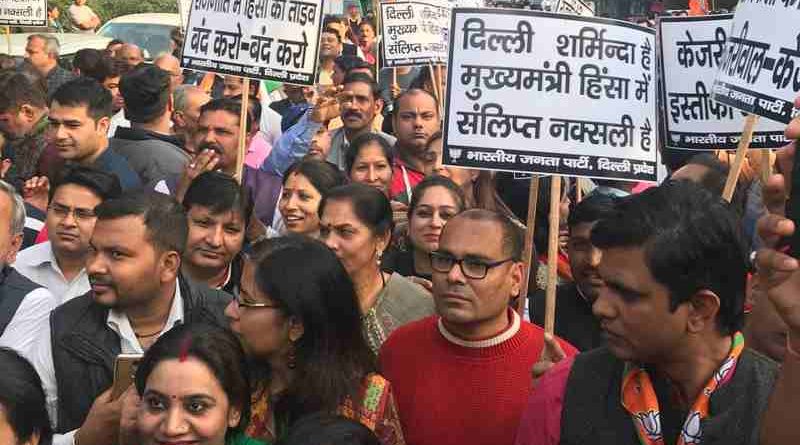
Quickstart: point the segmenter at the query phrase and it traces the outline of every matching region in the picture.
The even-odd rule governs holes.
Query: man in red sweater
[[[509,445],[513,443],[520,416],[532,391],[531,370],[543,347],[543,329],[522,320],[509,306],[510,300],[519,294],[523,278],[522,239],[519,229],[507,218],[497,213],[476,209],[462,213],[448,222],[441,235],[439,249],[431,254],[433,293],[438,315],[409,324],[395,331],[383,345],[380,355],[381,372],[392,383],[407,444],[417,445]],[[578,352],[566,342],[560,342],[568,356]]]

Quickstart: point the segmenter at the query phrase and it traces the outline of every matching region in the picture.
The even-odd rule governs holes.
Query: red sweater
[[[437,315],[404,326],[395,331],[383,345],[380,356],[381,373],[392,383],[406,442],[410,445],[512,445],[521,416],[532,390],[531,370],[539,357],[543,346],[543,330],[538,326],[522,321],[517,332],[510,338],[496,345],[481,347],[468,347],[456,344],[445,338],[439,329]],[[563,350],[570,356],[577,353],[574,347],[559,339]]]

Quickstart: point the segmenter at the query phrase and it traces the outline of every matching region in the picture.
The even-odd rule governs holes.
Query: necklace
[[[155,332],[150,334],[139,334],[139,333],[134,331],[135,334],[137,338],[146,338],[155,336],[162,332],[162,330],[159,330]]]

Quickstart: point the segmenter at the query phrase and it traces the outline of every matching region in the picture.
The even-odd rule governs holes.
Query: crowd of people
[[[136,45],[114,40],[105,51],[81,50],[68,71],[59,66],[59,41],[46,33],[29,36],[25,64],[0,69],[0,131],[4,137],[0,175],[0,443],[35,445],[241,444],[524,445],[588,444],[797,444],[800,436],[793,424],[800,387],[800,263],[783,248],[795,225],[784,217],[795,148],[780,150],[770,180],[758,180],[756,160],[748,166],[731,203],[720,198],[728,171],[725,155],[663,153],[671,177],[657,186],[606,180],[566,179],[560,199],[555,334],[545,333],[549,224],[550,178],[541,178],[537,218],[526,231],[529,177],[443,165],[439,82],[430,70],[407,69],[377,73],[376,27],[353,6],[345,17],[326,17],[316,87],[282,86],[277,93],[254,81],[246,92],[241,78],[183,71],[176,54],[161,54],[150,65]],[[118,357],[140,357],[130,387],[119,388]],[[526,234],[533,234],[534,258],[529,270],[522,257]],[[787,127],[787,138],[800,138],[800,117]],[[245,153],[239,153],[240,134],[245,134]]]

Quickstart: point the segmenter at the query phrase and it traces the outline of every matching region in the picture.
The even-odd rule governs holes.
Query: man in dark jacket
[[[170,88],[170,75],[156,66],[143,66],[123,76],[119,85],[125,104],[125,116],[131,123],[131,128],[119,127],[111,141],[111,147],[125,158],[141,179],[145,187],[151,189],[158,182],[168,177],[180,175],[190,158],[180,146],[180,142],[173,133],[171,127],[171,116],[174,108]]]
[[[92,288],[90,292],[63,305],[52,313],[49,327],[40,336],[33,362],[42,378],[51,415],[57,425],[54,443],[78,443],[84,445],[116,443],[118,432],[122,399],[112,400],[110,388],[112,384],[115,357],[119,354],[141,354],[165,332],[178,324],[201,321],[225,325],[224,308],[231,299],[230,295],[187,281],[179,272],[187,235],[186,215],[180,205],[170,198],[160,194],[134,193],[104,202],[95,209],[97,221],[92,238],[87,270]]]

